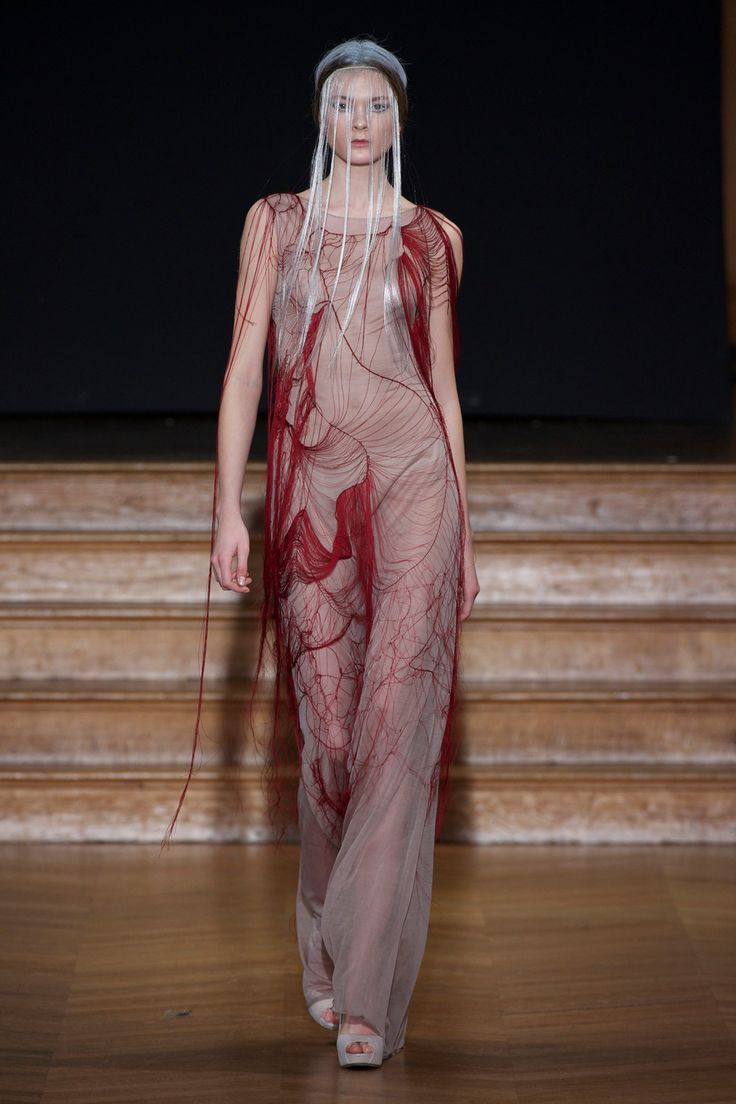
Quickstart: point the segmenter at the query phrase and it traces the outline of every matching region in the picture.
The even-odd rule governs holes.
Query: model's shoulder
[[[294,209],[299,206],[299,200],[295,194],[286,192],[276,192],[261,196],[251,203],[247,210],[247,215],[252,218],[260,214],[270,215]]]
[[[451,220],[448,216],[436,209],[425,206],[425,210],[439,223],[452,240],[458,243],[462,243],[463,237],[462,232],[457,224]]]
[[[265,202],[274,212],[279,213],[290,211],[300,208],[300,202],[299,197],[296,193],[288,192],[276,192],[267,194],[258,202]]]

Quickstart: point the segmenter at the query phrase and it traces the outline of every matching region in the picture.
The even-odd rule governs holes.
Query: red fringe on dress
[[[337,357],[329,364],[341,315],[363,257],[362,220],[352,220],[355,231],[342,240],[342,216],[329,215],[318,261],[326,290],[311,319],[303,351],[290,357],[290,338],[299,332],[306,294],[306,272],[285,303],[278,298],[285,264],[296,244],[304,213],[302,198],[289,192],[264,196],[250,210],[242,236],[233,337],[221,391],[221,399],[261,294],[275,296],[267,337],[268,438],[263,545],[263,589],[256,668],[246,708],[254,741],[262,757],[264,789],[272,832],[277,843],[297,818],[296,778],[300,775],[322,828],[338,843],[344,811],[384,778],[383,767],[389,761],[414,775],[429,804],[438,797],[435,839],[439,838],[448,800],[451,764],[457,752],[456,720],[465,519],[447,428],[433,389],[438,334],[450,335],[441,345],[456,371],[460,355],[456,305],[459,276],[443,216],[422,204],[403,212],[397,278],[411,348],[401,358],[388,341],[383,322],[383,289],[390,220],[376,238],[359,299]],[[190,768],[161,847],[168,846],[193,773],[200,731],[213,567],[210,559],[201,641],[199,690]],[[255,699],[263,681],[267,653],[274,673],[266,737],[257,740],[253,723]],[[215,549],[219,469],[215,461],[209,556]],[[328,297],[344,243],[341,276],[332,306]],[[277,362],[277,326],[281,327],[281,362]],[[308,247],[304,265],[315,261]]]

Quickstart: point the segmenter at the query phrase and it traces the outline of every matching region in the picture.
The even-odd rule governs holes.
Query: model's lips
[[[352,144],[355,145],[366,145],[368,144],[368,140],[366,139],[352,139]]]

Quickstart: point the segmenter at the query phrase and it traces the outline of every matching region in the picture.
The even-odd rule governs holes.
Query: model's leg
[[[429,786],[439,757],[448,709],[445,607],[432,602],[432,594],[413,577],[408,577],[401,588],[386,591],[377,603],[366,658],[364,682],[353,733],[349,766],[352,791],[344,819],[342,843],[333,867],[323,909],[322,938],[333,965],[334,1010],[359,1019],[384,1037],[385,1054],[390,1054],[403,1043],[408,1007],[426,942],[431,890],[436,802]],[[370,1044],[354,1044],[366,1050]]]
[[[435,847],[434,832],[437,808],[437,795],[435,794],[427,818],[421,840],[416,876],[407,914],[400,935],[387,1015],[384,1042],[384,1057],[388,1057],[404,1046],[409,1006],[416,984],[426,945],[429,921]]]
[[[315,584],[300,584],[292,589],[288,610],[292,622],[290,634],[294,687],[299,707],[299,724],[303,742],[298,790],[298,806],[301,849],[296,904],[297,941],[303,966],[303,992],[307,1005],[332,993],[332,961],[324,946],[321,933],[323,905],[342,832],[342,807],[348,784],[347,751],[356,708],[356,660],[361,655],[363,627],[348,622]],[[343,560],[330,578],[333,585],[351,578],[351,565]]]
[[[298,946],[303,968],[303,992],[307,1006],[318,999],[332,995],[332,963],[325,949],[321,933],[321,923],[324,900],[337,849],[325,834],[313,815],[310,804],[305,795],[301,778],[298,787],[298,806],[301,844],[296,904],[296,925]]]

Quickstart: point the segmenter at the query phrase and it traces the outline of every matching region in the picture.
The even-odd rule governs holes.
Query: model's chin
[[[367,164],[371,161],[378,163],[384,158],[384,151],[376,152],[371,153],[368,147],[358,147],[352,146],[350,152],[350,164]],[[347,151],[343,154],[338,152],[336,156],[345,163],[347,163]]]

